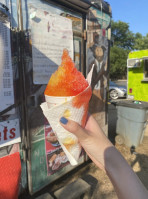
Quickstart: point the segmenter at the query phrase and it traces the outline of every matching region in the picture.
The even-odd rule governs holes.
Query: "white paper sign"
[[[3,121],[5,122],[0,122],[0,148],[6,146],[20,142],[21,142],[20,132],[19,119],[13,119],[15,120]]]
[[[68,49],[70,55],[73,60],[73,41],[72,22],[71,20],[61,16],[47,13],[38,10],[32,14],[30,14],[31,25],[32,43],[32,47],[33,69],[33,80],[34,84],[47,84],[51,75],[57,68],[61,63],[61,58],[63,51],[64,48]]]
[[[0,111],[2,111],[11,105],[14,104],[14,100],[13,83],[13,74],[12,69],[11,54],[10,35],[10,22],[4,23],[0,21]],[[12,111],[8,113],[13,115],[14,111]]]

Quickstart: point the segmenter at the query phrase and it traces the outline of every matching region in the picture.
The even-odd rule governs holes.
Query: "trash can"
[[[115,139],[115,141],[119,144],[124,144],[129,147],[136,147],[142,142],[144,133],[146,128],[148,117],[148,103],[146,102],[135,101],[127,100],[123,100],[125,101],[120,101],[116,103],[117,113],[117,120],[116,131],[117,135]]]

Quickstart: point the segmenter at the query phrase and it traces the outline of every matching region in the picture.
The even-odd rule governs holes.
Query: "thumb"
[[[83,129],[79,124],[71,120],[66,119],[68,118],[62,117],[61,116],[60,122],[63,127],[68,131],[74,134],[75,136],[76,134],[76,136],[80,142],[83,141],[88,138],[89,135],[88,134],[87,130]]]

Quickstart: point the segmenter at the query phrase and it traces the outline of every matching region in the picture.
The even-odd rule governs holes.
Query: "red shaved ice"
[[[55,73],[53,73],[51,77],[45,90],[44,94],[48,96],[75,96],[82,92],[83,91],[88,87],[88,83],[81,72],[80,72],[75,68],[75,64],[74,63],[70,57],[68,52],[65,48],[63,51],[63,52],[61,65],[60,65]]]

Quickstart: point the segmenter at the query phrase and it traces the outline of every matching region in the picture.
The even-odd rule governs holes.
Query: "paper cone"
[[[90,98],[91,98],[92,92],[90,85],[93,68],[92,69],[88,75],[88,78],[87,78],[89,85],[85,90],[76,96],[72,97],[66,97],[68,101],[63,101],[62,103],[58,104],[56,100],[57,97],[52,97],[50,102],[50,98],[45,97],[48,101],[41,104],[41,107],[45,116],[50,124],[53,130],[57,136],[59,143],[60,143],[63,150],[67,156],[71,165],[76,165],[78,164],[78,160],[81,152],[81,147],[76,136],[69,132],[64,129],[59,122],[61,117],[63,116],[76,122],[83,126],[85,125],[87,114],[89,102]],[[51,104],[53,99],[55,99],[55,105]]]
[[[48,108],[50,108],[59,104],[61,104],[70,100],[75,96],[65,97],[59,97],[49,96],[45,95],[45,99],[47,103]]]

